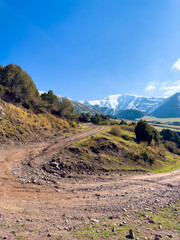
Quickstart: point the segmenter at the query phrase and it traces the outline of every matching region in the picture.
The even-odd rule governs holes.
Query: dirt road
[[[46,161],[59,151],[73,142],[102,130],[104,127],[97,127],[89,131],[73,135],[66,138],[57,140],[54,142],[36,143],[26,146],[5,150],[0,152],[0,239],[68,239],[76,239],[71,235],[72,230],[77,228],[77,226],[83,223],[91,223],[92,219],[99,221],[108,217],[121,219],[124,213],[130,218],[133,218],[134,212],[146,209],[155,209],[170,203],[176,202],[180,197],[180,170],[169,173],[145,175],[127,176],[109,176],[103,177],[91,176],[78,181],[71,179],[64,179],[55,177],[52,182],[52,177],[39,168],[43,161]],[[14,169],[14,165],[22,162],[30,170],[24,171],[22,165],[18,165]],[[43,180],[39,183],[37,178],[40,174]],[[174,234],[172,239],[179,239],[178,235]],[[12,174],[12,168],[15,174]],[[155,239],[150,237],[147,239]]]

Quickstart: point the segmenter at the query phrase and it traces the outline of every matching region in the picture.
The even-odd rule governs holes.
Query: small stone
[[[159,225],[159,229],[162,229],[162,225]]]
[[[98,223],[100,221],[96,219],[91,219],[91,222]]]
[[[49,233],[48,232],[47,237],[51,237],[51,234]]]
[[[115,232],[115,227],[113,227],[112,230],[112,232]]]
[[[161,239],[157,236],[156,235],[154,240],[159,240]]]
[[[123,210],[125,213],[127,211],[124,207]]]
[[[150,223],[155,224],[154,220],[150,219],[149,222]]]
[[[173,238],[173,235],[171,234],[168,235],[169,238]]]

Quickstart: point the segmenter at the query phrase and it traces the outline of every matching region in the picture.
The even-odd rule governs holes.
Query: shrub
[[[102,120],[104,121],[100,121],[100,125],[109,125],[109,121],[107,120]]]
[[[165,144],[166,148],[171,152],[175,154],[180,155],[180,152],[178,148],[177,147],[176,143],[175,143],[171,141],[166,141]]]
[[[69,123],[71,127],[76,128],[77,127],[77,123],[74,121],[70,121]]]
[[[127,122],[126,121],[122,119],[120,123],[120,125],[127,125]]]
[[[117,125],[113,125],[111,128],[110,132],[109,133],[115,136],[121,137],[119,136],[123,135],[121,133],[121,128]]]
[[[142,156],[145,162],[149,161],[149,157],[147,152],[145,150],[142,154]]]
[[[128,140],[131,141],[133,139],[128,135],[125,134],[121,136],[124,140]]]

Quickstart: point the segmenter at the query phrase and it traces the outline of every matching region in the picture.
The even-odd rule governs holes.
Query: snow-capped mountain
[[[104,109],[103,113],[108,113],[108,111],[111,111],[115,113],[112,115],[115,115],[121,110],[133,109],[145,112],[149,114],[151,113],[163,104],[166,100],[166,98],[145,97],[128,94],[124,94],[126,95],[111,95],[101,100],[88,101],[86,100],[80,102],[84,104],[95,108],[102,111]]]

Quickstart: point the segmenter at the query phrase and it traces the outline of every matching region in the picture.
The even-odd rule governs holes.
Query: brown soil
[[[51,159],[56,153],[78,140],[82,138],[93,134],[104,129],[103,127],[96,127],[90,131],[76,134],[49,142],[35,143],[28,145],[15,148],[9,148],[0,152],[0,239],[4,237],[7,239],[59,239],[74,239],[71,234],[71,230],[83,223],[90,223],[92,218],[100,220],[109,217],[115,217],[120,218],[125,212],[131,217],[134,211],[138,211],[147,208],[158,208],[167,204],[175,202],[180,198],[180,170],[169,173],[142,175],[132,175],[120,176],[116,175],[110,176],[95,176],[91,175],[86,178],[79,179],[71,178],[63,178],[43,170],[42,165]],[[153,232],[149,232],[144,229],[144,234],[148,234],[149,239],[154,239],[155,229]],[[162,232],[163,240],[169,232]],[[175,232],[172,239],[180,239]]]

